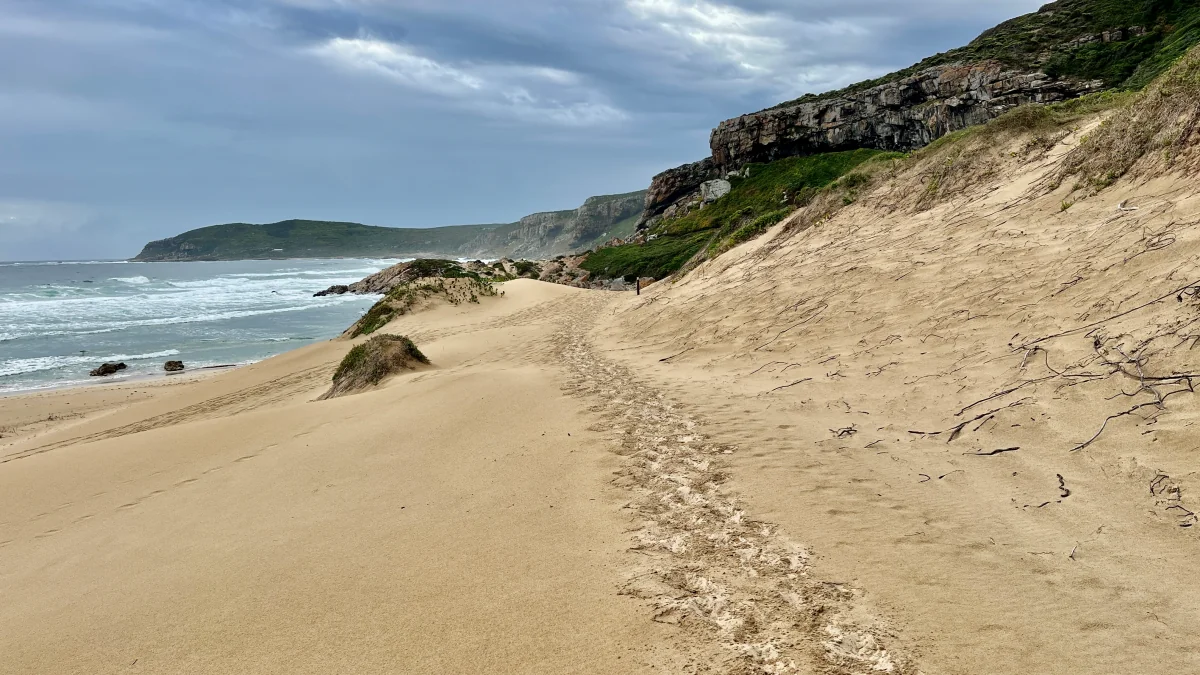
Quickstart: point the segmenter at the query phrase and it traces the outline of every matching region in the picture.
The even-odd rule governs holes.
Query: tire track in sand
[[[860,592],[844,584],[813,579],[807,550],[781,536],[773,524],[752,519],[723,486],[729,478],[725,458],[738,449],[707,441],[701,421],[677,408],[665,395],[638,381],[630,370],[599,355],[587,337],[607,298],[600,296],[563,308],[564,329],[556,335],[551,353],[571,377],[564,389],[596,404],[590,408],[609,422],[594,429],[608,432],[623,465],[613,483],[632,492],[630,507],[640,523],[634,531],[635,567],[622,592],[646,600],[653,609],[655,621],[679,625],[683,647],[693,658],[688,673],[823,673],[845,675],[881,672],[911,674],[919,672],[911,659],[884,644],[896,641],[884,623],[863,609]]]

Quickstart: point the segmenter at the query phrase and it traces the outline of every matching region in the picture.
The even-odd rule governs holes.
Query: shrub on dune
[[[406,371],[412,371],[430,364],[429,360],[408,337],[386,334],[379,334],[352,348],[343,359],[333,376],[333,385],[319,400],[327,399],[356,393],[377,385],[390,375]]]

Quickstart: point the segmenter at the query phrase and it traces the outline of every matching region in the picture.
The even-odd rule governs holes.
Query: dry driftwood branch
[[[1109,416],[1105,419],[1100,428],[1090,439],[1072,448],[1072,452],[1081,450],[1093,443],[1100,437],[1105,430],[1109,422],[1118,418],[1136,413],[1140,409],[1152,406],[1163,410],[1166,400],[1170,397],[1180,393],[1194,393],[1195,389],[1190,380],[1188,386],[1168,393],[1162,396],[1161,400],[1139,404],[1134,406],[1129,409]]]
[[[985,398],[968,405],[955,414],[956,417],[959,417],[972,408],[987,402],[1015,392],[1029,385],[1034,384],[1052,379],[1051,377],[1045,377],[1026,381],[1016,386],[991,395]]]
[[[1008,448],[997,449],[989,452],[964,453],[964,455],[981,456],[994,456],[1005,453],[1017,451],[1021,448],[1019,447],[1012,447]]]
[[[783,364],[787,362],[781,361],[771,361],[761,366],[757,369],[748,374],[749,377],[756,374],[764,369],[773,365]]]
[[[767,392],[769,394],[780,390],[789,388],[805,382],[811,381],[813,378],[803,378],[805,379],[798,380],[789,384],[780,386]]]
[[[675,358],[682,355],[695,349],[693,346],[689,348],[684,350],[676,354],[659,360],[661,362],[668,362]]]
[[[828,308],[828,305],[822,302],[821,307],[804,319],[778,332],[775,337],[755,349],[754,351],[759,351],[775,342],[785,334],[796,328],[809,322],[816,318]]]
[[[1026,349],[1050,340],[1088,330],[1120,318],[1124,317],[1173,297],[1178,297],[1182,302],[1182,295],[1191,289],[1194,295],[1200,288],[1200,282],[1194,281],[1171,292],[1135,307],[1107,318],[1044,337],[1022,344],[1018,349]]]
[[[936,432],[927,432],[915,430],[910,430],[908,433],[916,435],[931,436],[937,436],[946,433],[952,434],[947,442],[951,442],[958,437],[966,426],[974,422],[995,414],[1006,409],[1023,405],[1032,399],[1027,397],[995,409],[976,416],[948,429]]]

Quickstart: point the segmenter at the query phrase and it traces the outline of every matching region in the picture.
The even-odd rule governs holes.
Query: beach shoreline
[[[43,393],[55,393],[79,389],[86,389],[98,387],[118,387],[130,385],[152,386],[156,383],[164,383],[169,380],[178,382],[206,376],[254,364],[259,361],[251,361],[245,363],[205,366],[173,372],[139,373],[124,377],[116,376],[95,376],[90,379],[51,384],[41,387],[0,392],[0,399],[25,396]]]

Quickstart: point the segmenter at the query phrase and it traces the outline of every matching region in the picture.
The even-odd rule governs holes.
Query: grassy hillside
[[[590,197],[579,209],[532,214],[515,223],[454,226],[434,228],[397,228],[370,226],[356,223],[303,220],[290,220],[264,225],[241,223],[222,224],[192,230],[171,238],[150,242],[135,259],[140,261],[195,260],[274,259],[307,257],[484,256],[548,256],[585,249],[616,236],[628,237],[641,214],[646,191],[630,193]]]
[[[886,160],[900,155],[869,149],[788,158],[767,164],[749,164],[747,177],[730,176],[731,189],[728,194],[701,209],[694,209],[683,216],[662,220],[651,232],[656,238],[643,244],[631,244],[599,250],[588,257],[580,266],[599,277],[652,277],[660,279],[678,270],[697,253],[709,246],[716,252],[753,238],[784,218],[795,209],[806,204],[819,192],[838,181],[853,181],[853,171],[865,162]]]
[[[304,220],[289,220],[263,225],[236,223],[210,226],[189,231],[171,238],[149,242],[134,260],[177,260],[277,259],[303,257],[383,257],[430,252],[455,251],[498,225],[474,225],[424,229],[376,227],[354,223]]]
[[[1200,43],[1200,4],[1193,0],[1060,0],[1045,6],[1037,12],[1007,21],[983,33],[968,45],[929,57],[904,70],[825,94],[812,94],[780,104],[776,108],[863,90],[931,67],[953,63],[997,60],[1011,67],[1025,70],[1042,69],[1052,76],[1104,81],[1107,87],[1142,88],[1167,69],[1192,46]],[[1132,27],[1145,28],[1147,34],[1118,41],[1069,45],[1072,41],[1085,36]]]

